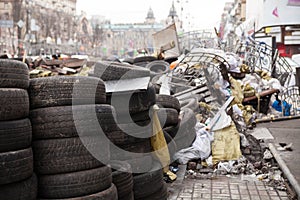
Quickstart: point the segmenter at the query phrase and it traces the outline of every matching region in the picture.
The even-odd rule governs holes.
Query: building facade
[[[298,14],[300,11],[300,1],[284,0],[280,1],[272,0],[265,1],[257,0],[236,0],[232,3],[227,3],[224,9],[224,12],[222,16],[222,21],[219,32],[221,40],[226,41],[227,46],[233,47],[238,42],[244,41],[250,36],[259,41],[266,43],[274,48],[278,49],[280,55],[290,57],[294,54],[300,54],[300,15]]]
[[[103,16],[99,15],[88,18],[86,13],[82,11],[80,15],[76,15],[76,0],[1,0],[0,5],[0,53],[6,51],[12,54],[19,55],[27,54],[28,55],[52,54],[58,51],[67,54],[87,54],[97,56],[115,56],[122,57],[133,56],[137,54],[138,50],[143,49],[149,53],[155,52],[157,48],[153,46],[153,33],[159,31],[173,23],[180,29],[182,24],[177,14],[174,4],[170,5],[170,10],[166,12],[166,19],[159,22],[156,21],[154,13],[151,6],[146,14],[144,23],[112,24]]]
[[[55,44],[60,45],[67,44],[70,39],[74,38],[74,34],[76,27],[74,23],[74,18],[76,14],[76,0],[2,0],[0,3],[0,29],[1,52],[7,51],[13,54],[23,54],[26,49],[26,54],[36,54],[37,48],[41,48],[46,45],[50,46]]]
[[[166,13],[166,20],[159,22],[156,21],[154,12],[151,7],[149,9],[146,15],[144,23],[112,24],[107,20],[100,16],[96,21],[96,17],[91,17],[91,23],[95,33],[96,33],[93,41],[99,41],[94,44],[94,50],[92,54],[96,56],[105,57],[109,57],[114,56],[123,58],[124,57],[132,57],[137,55],[139,50],[143,50],[148,53],[151,54],[160,50],[160,47],[153,46],[153,34],[163,29],[171,24],[175,23],[178,27],[182,26],[173,3],[171,6],[169,13]],[[98,23],[94,22],[98,21]]]

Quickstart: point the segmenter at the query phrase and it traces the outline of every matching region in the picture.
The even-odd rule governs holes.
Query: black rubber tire
[[[117,199],[119,200],[134,200],[134,195],[133,191],[127,194],[127,195],[120,198]]]
[[[170,95],[161,94],[157,94],[156,97],[156,104],[160,107],[167,108],[171,108],[175,109],[179,112],[181,108],[179,101],[177,98]]]
[[[112,132],[106,133],[107,138],[113,143],[118,146],[126,145],[131,144],[140,143],[138,142],[142,142],[146,139],[142,138],[138,138],[128,134],[126,132],[120,131],[114,131],[116,132]]]
[[[178,118],[178,114],[177,110],[176,110],[172,108],[160,108],[158,112],[157,112],[159,119],[161,123],[161,127],[175,126],[177,125],[179,120]]]
[[[137,175],[133,177],[134,187],[133,185],[134,197],[136,199],[142,199],[160,190],[161,186],[162,188],[164,183],[163,177],[163,173],[162,169],[158,167],[159,164],[155,162],[154,165],[156,165],[154,170],[152,171]]]
[[[12,183],[27,179],[28,178],[33,175],[33,155],[31,147],[26,149],[22,149],[22,150],[0,153],[0,185]]]
[[[100,192],[89,195],[79,197],[69,198],[65,199],[67,198],[58,199],[56,198],[55,200],[119,200],[117,194],[117,190],[114,184],[112,184],[109,188]],[[39,198],[38,200],[53,200],[53,199],[44,199]]]
[[[128,116],[124,115],[121,113],[116,114],[116,122],[119,124],[123,124],[135,122],[136,123],[140,123],[145,124],[142,122],[149,121],[150,121],[152,116],[151,109],[149,110],[147,110],[132,114],[129,115],[129,119]]]
[[[124,62],[132,65],[134,60],[133,58],[126,58],[122,61]]]
[[[146,197],[144,197],[141,199],[134,199],[137,200],[167,200],[168,198],[168,189],[166,183],[163,183],[163,185],[160,189],[160,190],[157,191],[150,195]]]
[[[96,63],[94,69],[94,73],[92,76],[98,77],[105,81],[116,80],[127,79],[145,77],[149,77],[150,73],[150,71],[149,70],[142,67],[137,66],[124,63],[113,62],[105,61],[101,61]]]
[[[177,147],[177,151],[181,151],[179,150],[184,149],[190,147],[192,145],[196,138],[196,136],[195,132],[190,132],[192,133],[187,133],[185,137],[177,138],[174,139],[175,142]]]
[[[32,129],[30,121],[28,118],[24,118],[26,119],[7,121],[0,121],[0,152],[2,152],[13,151],[27,148],[31,145],[32,137]]]
[[[73,76],[54,76],[50,77],[36,78],[30,80],[29,92],[30,102],[31,109],[36,108],[48,107],[57,106],[80,105],[85,104],[101,104],[106,102],[105,86],[103,81],[101,79],[93,77]]]
[[[38,196],[41,198],[47,198],[51,199],[62,198],[70,198],[84,196],[93,194],[107,189],[111,187],[112,181],[111,169],[106,166],[102,167],[83,171],[77,171],[77,172],[61,174],[49,175],[40,175],[38,181],[39,186],[38,189]]]
[[[196,132],[195,128],[194,128],[197,122],[197,120],[194,113],[191,109],[187,108],[183,108],[180,114],[180,117],[178,117],[182,120],[179,123],[179,127],[177,127],[174,129],[178,131],[174,134],[172,131],[173,135],[169,134],[172,135],[177,146],[177,151],[189,147],[194,141],[196,137]]]
[[[142,173],[150,171],[152,167],[153,162],[153,158],[151,154],[141,154],[141,156],[135,156],[130,158],[126,157],[119,157],[120,162],[121,161],[125,161],[129,163],[131,167],[132,171],[132,175],[134,176]],[[112,156],[112,161],[114,158],[116,156]]]
[[[139,153],[139,155],[134,157],[131,157],[131,155],[124,154],[123,152],[116,152],[112,147],[112,143],[111,146],[111,159],[114,160],[120,160],[121,157],[123,161],[124,160],[128,160],[133,159],[138,157],[142,157],[146,154],[143,153],[150,153],[152,150],[150,139],[146,138],[147,139],[144,139],[139,142],[134,143],[130,144],[116,145],[120,148],[126,151],[134,153]]]
[[[152,151],[152,148],[150,138],[144,138],[142,141],[130,144],[128,144],[120,145],[121,148],[127,151],[137,153],[147,153]]]
[[[142,121],[137,123],[128,123],[124,124],[118,123],[118,130],[111,132],[106,133],[106,135],[114,144],[119,145],[133,144],[137,143],[142,142],[147,138],[151,137],[153,134],[152,129],[152,125],[150,120],[146,121]]]
[[[27,91],[23,89],[9,88],[0,88],[0,121],[4,121],[21,119],[27,117],[29,114],[29,99]]]
[[[152,156],[148,154],[140,157],[130,158],[132,159],[126,159],[125,161],[129,163],[131,166],[133,176],[141,174],[141,172],[145,172],[150,171],[154,161]]]
[[[107,103],[111,105],[115,108],[117,116],[118,115],[131,114],[135,114],[144,111],[149,110],[151,106],[155,104],[156,100],[156,94],[155,89],[152,84],[149,84],[147,90],[142,90],[127,92],[111,93],[107,94]],[[129,109],[129,114],[128,112]]]
[[[103,104],[98,104],[94,105],[83,105],[65,106],[51,107],[35,109],[30,111],[30,118],[33,125],[33,139],[46,139],[63,138],[76,137],[83,134],[86,136],[96,135],[101,132],[100,127],[104,133],[119,130],[117,126],[114,118],[115,112],[113,107],[109,105]]]
[[[135,57],[133,61],[134,64],[141,62],[151,62],[157,60],[157,58],[153,56],[138,56],[140,57]]]
[[[165,58],[164,61],[169,63],[170,64],[173,62],[178,60],[178,57],[176,56],[170,56],[172,57]]]
[[[29,86],[29,71],[27,66],[25,63],[18,61],[6,59],[0,59],[0,88],[14,88],[27,89]]]
[[[169,153],[171,161],[172,161],[172,159],[174,155],[177,151],[177,145],[175,141],[166,131],[163,131],[166,142],[168,146]]]
[[[170,71],[169,65],[170,65],[169,63],[162,60],[156,60],[154,61],[153,61],[147,64],[146,67],[147,68],[152,72],[154,72],[156,74],[162,74],[166,73]]]
[[[94,137],[90,137],[82,138],[76,137],[74,138],[52,139],[44,140],[40,140],[34,141],[32,145],[34,152],[34,163],[36,172],[40,174],[53,174],[73,172],[82,170],[86,170],[102,166],[107,163],[110,157],[109,147],[109,143],[100,141]],[[102,163],[97,159],[88,151],[91,149],[100,154]],[[88,144],[89,150],[82,143],[81,139],[84,139]]]
[[[111,161],[110,164],[113,169],[112,176],[113,181],[111,182],[116,185],[118,192],[118,199],[120,199],[123,197],[127,196],[131,193],[133,192],[133,177],[131,171],[131,167],[129,163],[124,161]]]
[[[189,98],[181,101],[180,102],[179,100],[181,108],[181,109],[186,108],[188,108],[194,111],[195,112],[197,112],[199,110],[199,106],[197,98]]]
[[[29,178],[21,181],[8,184],[0,186],[0,195],[1,199],[14,200],[36,200],[37,196],[37,187],[38,189],[37,178],[36,176],[33,172],[33,175]]]
[[[149,62],[145,61],[146,62],[140,62],[134,63],[135,66],[139,66],[140,67],[145,68],[146,66]],[[151,72],[150,71],[150,73],[151,73]],[[151,77],[151,74],[150,75]]]
[[[169,133],[171,137],[173,137],[177,146],[177,151],[179,151],[181,149],[189,147],[192,144],[196,137],[196,131],[194,128],[196,124],[197,120],[194,113],[191,109],[187,108],[184,108],[180,113],[179,119],[180,118],[181,119],[178,127],[174,127],[174,129],[164,131],[171,131],[167,133]]]
[[[185,136],[190,134],[194,135],[195,133],[194,129],[193,129],[197,121],[196,117],[195,117],[194,113],[191,109],[187,108],[183,108],[179,115],[179,122],[177,126],[173,126],[167,127],[163,129],[165,131],[173,138],[177,137],[176,138],[176,139],[180,138],[184,138]],[[180,135],[177,135],[178,134]]]

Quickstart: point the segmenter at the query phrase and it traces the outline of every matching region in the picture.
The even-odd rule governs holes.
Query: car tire
[[[164,183],[163,176],[163,172],[161,168],[159,163],[155,162],[154,164],[154,168],[149,172],[144,173],[133,177],[134,184],[133,188],[134,194],[134,198],[137,199],[142,199],[160,190],[161,186],[162,188]]]
[[[29,90],[30,103],[31,109],[37,108],[57,106],[79,105],[88,104],[101,104],[106,102],[105,86],[103,81],[101,79],[92,77],[68,76],[59,76],[55,77],[47,77],[31,79],[30,82]]]
[[[24,63],[19,61],[6,59],[1,59],[0,62],[0,88],[14,88],[27,89],[29,86],[29,71],[27,65]]]
[[[94,73],[92,76],[98,77],[100,78],[104,81],[118,80],[125,79],[138,78],[145,77],[149,77],[150,73],[151,72],[147,69],[133,65],[132,65],[125,63],[111,62],[105,61],[101,61],[96,63],[94,69]]]
[[[33,135],[34,139],[52,139],[76,137],[84,135],[85,136],[94,136],[100,133],[102,128],[103,133],[119,130],[114,118],[115,112],[114,108],[112,106],[104,104],[97,104],[93,105],[84,105],[64,106],[50,107],[34,109],[30,111],[30,118],[33,125]]]
[[[124,161],[111,161],[110,164],[112,168],[113,172],[112,171],[113,184],[115,184],[117,188],[118,194],[118,199],[122,199],[124,197],[129,196],[132,192],[133,194],[133,179],[131,167],[129,163]]]
[[[0,185],[12,183],[27,179],[28,178],[33,175],[33,156],[32,149],[30,148],[26,148],[28,149],[25,149],[0,153]]]
[[[181,108],[179,101],[177,98],[170,95],[158,94],[156,96],[156,104],[160,106],[160,107],[167,108],[173,108],[177,110],[179,112]]]
[[[30,120],[27,118],[23,118],[25,119],[18,120],[4,121],[0,121],[0,152],[3,152],[14,151],[27,148],[31,145],[32,137],[32,129]]]
[[[98,140],[94,137],[89,137],[83,138],[75,137],[73,138],[51,139],[43,140],[39,140],[33,141],[32,145],[34,152],[34,160],[35,170],[40,174],[55,174],[73,172],[82,170],[86,170],[102,166],[107,163],[110,157],[109,148],[107,141],[103,142]],[[101,162],[91,154],[90,149],[93,152],[98,152],[101,156]],[[85,144],[80,140],[85,140]],[[88,148],[84,145],[88,145],[89,149]]]
[[[99,192],[103,191],[111,187],[112,182],[111,169],[106,166],[101,167],[88,170],[74,172],[70,173],[66,173],[50,175],[40,175],[38,178],[38,182],[39,186],[38,187],[39,197],[44,198],[54,199],[65,198],[71,198],[89,195]]]
[[[34,174],[30,177],[26,179],[22,180],[18,182],[14,182],[9,184],[1,185],[0,188],[0,196],[5,199],[12,200],[36,200],[37,198],[37,190],[38,186],[37,181],[37,176],[33,173]]]
[[[0,97],[1,95],[0,102],[0,121],[4,121],[21,119],[27,117],[29,114],[29,99],[27,91],[23,89],[9,88],[0,88]]]

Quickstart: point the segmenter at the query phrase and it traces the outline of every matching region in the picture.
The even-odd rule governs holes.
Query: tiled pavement
[[[180,185],[182,186],[179,188],[180,192],[174,196],[174,195],[169,197],[170,200],[202,200],[200,199],[206,200],[210,199],[211,200],[217,199],[218,200],[230,200],[228,199],[237,200],[288,200],[289,198],[286,192],[274,190],[273,188],[266,186],[263,182],[259,181],[243,181],[239,176],[233,177],[222,176],[218,176],[211,179],[203,179],[199,180],[193,179],[184,179]]]

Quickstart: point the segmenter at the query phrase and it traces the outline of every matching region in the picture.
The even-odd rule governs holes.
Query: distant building
[[[182,22],[179,18],[177,14],[177,12],[175,8],[174,2],[173,0],[172,5],[169,11],[169,14],[166,21],[166,26],[168,26],[174,23],[175,23],[176,26],[178,30],[182,29]]]
[[[0,46],[1,50],[6,49],[10,52],[21,54],[26,49],[28,54],[36,54],[39,48],[46,45],[47,42],[49,47],[52,45],[61,45],[68,44],[70,39],[74,39],[74,35],[76,26],[74,26],[74,17],[76,13],[76,0],[6,0],[0,2],[0,34],[1,32],[0,41]],[[3,25],[4,19],[8,23],[12,22],[12,26]]]
[[[102,23],[99,31],[101,34],[101,45],[97,47],[96,52],[102,56],[108,56],[131,57],[136,55],[139,49],[144,49],[151,54],[155,52],[159,51],[160,48],[153,46],[153,34],[163,29],[173,23],[177,23],[180,27],[180,21],[176,12],[175,7],[173,3],[170,9],[169,15],[167,16],[165,21],[160,22],[156,22],[154,13],[151,7],[149,9],[146,16],[144,23],[115,24],[107,22]]]

